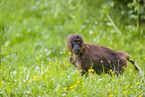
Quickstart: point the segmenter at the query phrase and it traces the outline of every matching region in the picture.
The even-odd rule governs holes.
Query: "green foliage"
[[[43,0],[39,1],[31,0],[0,0],[0,30],[2,37],[2,46],[1,50],[2,56],[0,68],[0,96],[19,96],[35,96],[52,97],[59,96],[72,97],[76,96],[80,97],[84,96],[93,97],[99,96],[102,97],[114,96],[121,97],[132,96],[130,97],[140,96],[145,96],[145,81],[144,77],[145,61],[145,47],[144,45],[145,33],[144,29],[138,30],[136,26],[132,24],[125,24],[123,20],[125,21],[130,18],[123,19],[120,23],[121,18],[120,13],[115,9],[109,9],[115,5],[115,3],[108,3],[112,6],[109,6],[105,1],[95,0]],[[66,40],[67,36],[74,33],[82,35],[84,37],[84,41],[108,47],[115,51],[120,50],[128,53],[134,58],[141,69],[141,73],[135,73],[132,66],[129,62],[127,68],[124,74],[118,77],[114,75],[112,77],[104,74],[100,75],[89,73],[89,76],[86,78],[80,76],[78,70],[70,64],[68,59],[69,53],[66,49]]]

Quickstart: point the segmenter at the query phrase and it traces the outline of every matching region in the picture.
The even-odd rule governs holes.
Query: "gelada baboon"
[[[68,35],[67,42],[67,47],[70,52],[70,55],[69,60],[71,64],[72,64],[80,70],[81,75],[87,74],[89,68],[94,69],[94,70],[97,74],[101,74],[102,72],[111,74],[109,73],[110,69],[116,73],[118,74],[122,74],[124,70],[124,66],[126,69],[127,64],[127,60],[131,62],[134,66],[136,71],[137,70],[139,69],[135,66],[135,62],[130,59],[130,55],[121,51],[117,51],[117,52],[111,50],[111,49],[101,46],[94,44],[88,43],[84,43],[83,39],[81,35],[74,34],[69,36]],[[75,60],[74,58],[75,55]]]

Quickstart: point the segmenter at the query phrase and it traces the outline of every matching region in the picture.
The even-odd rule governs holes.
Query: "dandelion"
[[[116,44],[114,44],[114,47],[116,47]]]
[[[69,51],[68,54],[71,54]]]
[[[85,83],[86,82],[82,82],[83,86]]]
[[[72,18],[74,16],[71,14],[68,15]]]
[[[54,62],[50,62],[49,65],[50,65]]]
[[[43,67],[40,68],[43,69]]]
[[[37,81],[36,77],[34,80],[35,81]]]
[[[3,83],[3,81],[0,82]]]
[[[55,65],[59,65],[58,64],[57,60]]]
[[[67,90],[67,87],[66,87],[64,88],[63,89],[63,90]]]
[[[144,59],[145,61],[145,58]]]
[[[92,76],[93,79],[95,76]]]
[[[74,89],[71,89],[72,92],[74,92]]]
[[[112,72],[112,69],[110,69],[110,72]]]
[[[107,76],[108,76],[108,72],[107,74],[104,75]]]
[[[126,70],[125,66],[123,66],[123,69]]]
[[[77,87],[77,84],[74,84],[74,87]]]
[[[70,86],[71,90],[73,87],[74,86]]]
[[[114,90],[115,94],[117,91],[118,90]]]
[[[80,83],[80,81],[77,81],[77,83]]]
[[[66,62],[67,61],[63,61],[64,65]]]
[[[108,89],[109,93],[111,90],[112,89]]]
[[[88,72],[94,72],[94,69],[89,69]]]
[[[79,74],[79,71],[77,71],[77,74]]]
[[[39,76],[40,79],[44,77],[40,76]]]
[[[132,70],[129,71],[132,72]]]
[[[34,76],[34,78],[37,78],[37,76]]]
[[[19,69],[22,69],[20,66]]]
[[[62,77],[61,78],[62,80]]]
[[[46,70],[46,72],[49,72],[49,70]]]
[[[64,51],[63,54],[66,54],[66,51]]]
[[[114,94],[110,94],[109,97],[112,97],[113,95]]]
[[[114,72],[111,72],[111,74],[114,74]]]
[[[139,85],[139,82],[137,82],[136,85]]]
[[[127,93],[127,91],[122,91],[125,93]]]
[[[111,80],[114,81],[115,81],[115,79]]]
[[[142,95],[139,95],[139,97],[142,97]]]
[[[112,47],[109,48],[112,49]]]
[[[28,82],[29,83],[31,83],[30,79]]]
[[[57,91],[59,91],[59,88],[57,88]]]

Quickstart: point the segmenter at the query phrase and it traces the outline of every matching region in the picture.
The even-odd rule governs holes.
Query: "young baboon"
[[[69,60],[71,64],[72,64],[80,70],[81,75],[87,74],[89,68],[94,69],[94,70],[97,74],[101,74],[102,72],[109,73],[109,70],[112,69],[112,71],[113,71],[118,74],[122,74],[127,65],[127,60],[131,62],[134,66],[135,70],[140,70],[135,66],[135,62],[130,59],[130,55],[121,51],[116,51],[118,52],[113,51],[110,49],[106,47],[101,46],[94,44],[88,43],[84,43],[83,39],[81,35],[74,34],[69,36],[68,35],[67,42],[67,47],[70,52],[70,55]],[[75,55],[75,60],[74,58]]]

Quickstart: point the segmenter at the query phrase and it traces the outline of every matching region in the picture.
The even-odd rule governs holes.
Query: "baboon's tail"
[[[122,56],[126,58],[129,62],[131,62],[137,72],[139,71],[139,69],[137,65],[136,67],[135,61],[130,59],[130,55],[121,51],[117,51],[117,53],[118,53]]]

